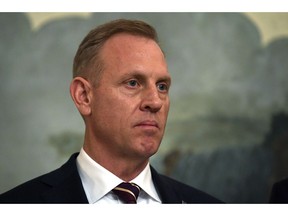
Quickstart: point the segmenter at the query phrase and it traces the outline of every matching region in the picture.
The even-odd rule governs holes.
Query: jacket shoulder
[[[77,171],[76,162],[76,158],[78,154],[72,155],[68,161],[64,165],[57,169],[48,173],[35,178],[24,183],[0,195],[0,203],[65,203],[69,203],[74,201],[69,198],[69,193],[72,198],[74,193],[80,193],[83,199],[84,190],[82,187],[81,180]],[[71,188],[73,190],[68,192]]]
[[[151,171],[152,171],[153,180],[161,197],[163,202],[166,203],[218,203],[222,203],[224,202],[207,193],[191,186],[179,181],[167,176],[160,174],[158,174],[152,167]]]
[[[41,179],[47,175],[49,175],[50,174],[45,174],[45,175],[38,177],[21,184],[10,190],[0,195],[0,203],[41,203],[41,196],[42,192],[44,192],[49,189],[49,185],[45,184]]]

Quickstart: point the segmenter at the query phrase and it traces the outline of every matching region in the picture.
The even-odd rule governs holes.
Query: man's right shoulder
[[[47,190],[49,189],[49,185],[45,184],[42,180],[42,178],[50,174],[45,174],[21,184],[10,190],[0,195],[0,203],[37,203],[37,202],[41,203],[41,194]]]
[[[76,166],[76,158],[78,154],[74,153],[66,163],[59,168],[55,170],[35,178],[24,183],[0,195],[0,203],[45,203],[45,195],[50,193],[56,189],[60,192],[60,188],[65,187],[70,181],[74,181],[73,185],[78,185],[80,178],[79,178]],[[52,200],[48,202],[54,202]]]

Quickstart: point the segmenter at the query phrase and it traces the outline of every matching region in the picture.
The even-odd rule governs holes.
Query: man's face
[[[130,159],[137,158],[143,158],[147,159],[157,151],[163,136],[170,104],[168,92],[171,80],[163,53],[157,44],[152,40],[142,37],[125,34],[117,34],[108,40],[104,45],[101,52],[101,57],[104,63],[104,70],[99,85],[93,89],[92,109],[91,118],[91,128],[94,142],[101,146],[102,151],[109,154],[114,157],[125,157]]]

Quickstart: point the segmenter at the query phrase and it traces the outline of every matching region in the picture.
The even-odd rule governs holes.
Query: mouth
[[[159,126],[157,122],[153,120],[146,120],[142,121],[136,124],[135,127],[150,128],[155,128],[159,129]]]

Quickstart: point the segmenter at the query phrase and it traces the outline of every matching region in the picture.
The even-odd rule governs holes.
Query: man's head
[[[104,166],[110,163],[112,159],[118,160],[118,165],[130,161],[147,162],[149,158],[157,151],[162,139],[164,132],[170,103],[168,94],[171,81],[164,55],[158,44],[156,33],[153,28],[143,22],[137,21],[119,20],[101,26],[95,30],[91,31],[86,38],[87,42],[83,42],[78,51],[75,58],[76,63],[74,69],[74,78],[71,84],[70,91],[75,104],[83,117],[86,125],[84,149],[95,160]],[[88,48],[88,44],[93,45],[95,40],[106,38],[99,44]],[[96,71],[101,67],[101,76],[98,76]],[[95,86],[95,76],[98,79]],[[90,54],[94,52],[94,56]],[[85,55],[88,60],[85,60]]]

